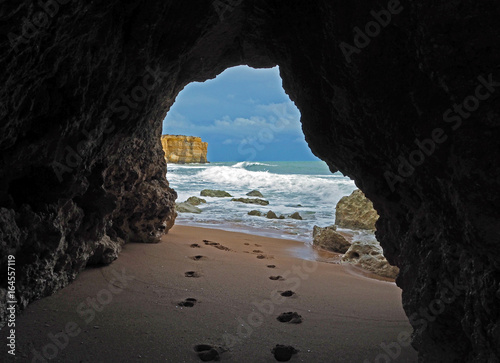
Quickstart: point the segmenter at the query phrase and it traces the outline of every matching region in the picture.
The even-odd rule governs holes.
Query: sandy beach
[[[16,360],[34,362],[193,362],[218,358],[228,362],[276,362],[271,350],[278,344],[289,345],[299,351],[291,357],[291,362],[416,362],[416,352],[406,343],[411,329],[401,305],[401,290],[392,282],[372,279],[335,262],[336,255],[318,252],[300,242],[218,230],[175,225],[159,244],[127,244],[119,258],[109,266],[87,269],[69,286],[53,295],[33,303],[16,319]],[[295,312],[302,317],[281,323],[276,317],[286,312]],[[4,328],[0,333],[3,343],[7,335]],[[8,356],[2,352],[2,359]]]

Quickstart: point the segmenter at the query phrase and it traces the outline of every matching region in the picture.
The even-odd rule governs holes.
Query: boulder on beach
[[[230,201],[240,202],[250,204],[267,205],[270,203],[267,201],[262,199],[254,198],[253,199],[249,198],[234,198]]]
[[[335,231],[336,231],[336,227],[337,226],[333,225],[326,227],[320,227],[316,225],[314,225],[313,228],[313,238],[324,229],[326,228],[333,229]]]
[[[300,212],[295,212],[289,216],[290,218],[298,220],[302,220],[303,219],[299,213]]]
[[[200,193],[201,196],[210,197],[232,197],[232,195],[225,191],[220,190],[216,190],[204,189],[206,190],[202,190]]]
[[[264,198],[264,197],[260,191],[256,190],[252,190],[251,192],[246,193],[247,196],[251,196],[255,197]]]
[[[176,211],[180,213],[192,213],[199,214],[203,211],[202,210],[191,204],[186,202],[184,202],[176,204]]]
[[[364,269],[380,276],[395,279],[399,272],[398,267],[390,265],[383,254],[383,250],[378,241],[374,240],[375,241],[354,241],[342,258],[343,263],[344,262],[350,263]]]
[[[336,207],[336,225],[343,228],[375,230],[376,229],[375,224],[379,217],[373,206],[372,202],[366,198],[364,194],[361,190],[357,189],[351,195],[341,198]]]
[[[253,210],[247,213],[248,215],[257,216],[262,216],[262,213],[260,211],[256,210]]]
[[[332,227],[326,227],[322,228],[314,225],[313,234],[313,245],[314,245],[332,252],[344,253],[350,248],[350,244],[340,233],[336,232],[336,228]]]
[[[278,219],[278,216],[272,211],[268,211],[266,215],[266,218],[271,219]]]
[[[188,203],[194,206],[201,205],[199,204],[206,203],[206,200],[201,198],[195,197],[197,196],[192,196],[186,200],[186,203]]]

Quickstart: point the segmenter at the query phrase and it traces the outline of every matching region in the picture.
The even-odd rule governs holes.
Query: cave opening
[[[159,142],[162,119],[179,91],[189,82],[213,78],[225,69],[242,63],[265,68],[279,64],[286,91],[301,110],[303,132],[312,150],[334,170],[342,170],[357,183],[381,215],[376,228],[387,259],[401,268],[397,282],[403,293],[403,307],[414,330],[412,341],[421,361],[499,361],[499,238],[498,97],[498,1],[450,3],[446,1],[332,2],[227,1],[201,2],[193,9],[174,1],[117,2],[79,1],[2,3],[1,73],[0,193],[1,323],[6,322],[7,308],[22,309],[32,301],[57,293],[30,307],[47,321],[32,323],[29,314],[19,315],[16,350],[29,356],[34,345],[45,358],[56,356],[63,361],[129,360],[133,357],[159,357],[177,361],[186,360],[178,351],[211,355],[230,320],[207,331],[210,306],[230,307],[231,295],[219,300],[198,290],[179,290],[176,286],[199,283],[210,276],[185,276],[201,262],[208,267],[235,240],[242,253],[233,277],[219,273],[220,282],[207,285],[205,292],[221,291],[221,280],[232,288],[245,287],[239,296],[259,296],[258,303],[268,300],[246,277],[261,274],[260,283],[284,283],[283,260],[266,258],[273,254],[244,239],[224,238],[207,231],[189,234],[189,245],[181,241],[181,226],[167,235],[170,242],[145,246],[130,242],[156,242],[173,226],[175,195],[165,177],[165,163]],[[404,333],[388,353],[366,329],[353,330],[352,339],[341,340],[335,329],[325,332],[315,329],[314,321],[336,315],[319,303],[311,311],[297,311],[304,319],[302,330],[315,335],[310,347],[299,342],[266,340],[266,345],[241,343],[242,357],[273,351],[312,353],[316,361],[330,361],[334,351],[339,361],[354,361],[342,354],[361,352],[358,342],[366,343],[369,353],[357,360],[387,361],[409,342]],[[76,298],[83,304],[90,297],[112,302],[103,310],[85,310],[83,322],[70,304],[56,312],[48,305],[66,301],[63,296],[78,285],[69,285],[88,262],[109,264],[100,276],[86,270],[79,282],[90,281],[90,288]],[[112,269],[135,268],[148,289],[109,295]],[[163,84],[118,113],[112,107],[142,84],[146,70],[158,71]],[[89,318],[94,324],[62,350],[50,340],[61,333],[79,334],[61,324],[76,320],[84,328]],[[414,162],[415,170],[398,170],[402,160],[418,153],[417,146],[434,134],[441,143]],[[344,307],[359,324],[360,301],[343,300],[346,285],[323,299]],[[119,332],[117,349],[92,349],[78,342],[105,340]],[[16,267],[16,303],[7,303],[7,267]],[[141,264],[143,255],[175,271],[167,279],[162,269],[143,275],[149,264]],[[164,346],[146,351],[137,343],[146,331]],[[165,318],[173,303],[186,302],[195,314],[177,310],[172,321]],[[67,161],[69,148],[79,155],[64,166],[64,175],[53,171],[53,163]],[[256,255],[264,265],[252,269],[240,261],[255,259],[254,249],[266,252]],[[132,312],[129,320],[141,325],[137,331],[123,323],[123,311]],[[303,291],[286,298],[301,299],[314,291],[305,282]],[[236,312],[239,317],[258,308],[249,303]],[[140,309],[132,303],[143,295],[149,310]],[[188,326],[195,330],[188,340],[181,328]],[[391,324],[392,315],[386,314],[376,321]],[[247,333],[267,339],[251,326]],[[384,173],[397,176],[388,186]],[[86,139],[85,129],[95,142],[79,144]],[[138,285],[119,274],[125,284]],[[20,328],[34,327],[31,336]],[[164,345],[175,348],[165,354]],[[110,123],[115,131],[105,132]],[[368,326],[375,320],[362,320]]]
[[[356,188],[353,181],[339,172],[331,173],[326,163],[314,156],[305,141],[300,122],[300,112],[284,91],[278,67],[257,69],[246,66],[237,66],[225,70],[214,79],[188,84],[177,96],[163,122],[162,142],[166,155],[169,185],[178,193],[176,223],[245,231],[259,234],[296,239],[308,244],[312,243],[312,232],[315,225],[325,227],[335,223],[335,206],[342,197],[350,195]],[[216,196],[202,196],[208,190],[222,190],[240,203],[230,203]],[[192,138],[200,137],[201,141]]]

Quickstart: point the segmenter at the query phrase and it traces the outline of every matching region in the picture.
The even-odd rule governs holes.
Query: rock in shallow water
[[[202,213],[202,210],[191,204],[189,203],[184,202],[176,204],[176,211],[180,213],[191,213],[198,214]]]
[[[270,210],[266,214],[266,218],[271,219],[285,219],[285,216],[282,215],[278,216],[277,217],[276,213]]]
[[[251,192],[246,193],[247,196],[251,196],[260,198],[264,198],[264,197],[260,191],[256,190],[252,190]]]
[[[200,193],[201,196],[210,197],[232,197],[232,195],[225,191],[220,190],[216,190],[205,189],[204,191],[203,189]]]
[[[261,212],[257,210],[253,210],[247,213],[248,215],[257,216],[262,216],[262,212]]]
[[[187,199],[185,203],[188,203],[194,206],[195,206],[206,203],[206,200],[201,198],[195,197],[197,196],[192,196]]]
[[[345,253],[348,249],[350,247],[350,243],[340,234],[336,231],[335,227],[328,227],[322,228],[315,225],[313,232],[313,245],[317,246],[324,249],[334,252],[341,253]]]
[[[256,198],[253,199],[249,198],[233,198],[231,201],[244,203],[249,204],[268,205],[269,205],[269,203],[268,201]]]

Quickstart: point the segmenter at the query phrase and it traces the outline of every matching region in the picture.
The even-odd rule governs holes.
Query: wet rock
[[[343,263],[344,262],[350,263],[380,276],[395,279],[399,272],[398,267],[390,265],[383,254],[383,250],[379,243],[375,240],[365,240],[363,241],[354,241],[342,258]]]
[[[268,211],[266,215],[266,218],[271,219],[278,219],[278,216],[272,211]]]
[[[248,204],[256,204],[266,206],[264,205],[269,205],[269,203],[268,201],[256,198],[253,199],[249,198],[234,198],[230,201],[245,203]]]
[[[333,225],[325,227],[320,227],[316,225],[314,225],[313,228],[313,238],[322,231],[326,228],[336,231],[336,229],[337,229],[335,225]]]
[[[225,191],[219,190],[215,190],[205,189],[206,190],[202,190],[200,193],[201,196],[210,197],[217,197],[221,198],[226,197],[232,197],[232,195]]]
[[[185,203],[188,203],[194,206],[195,206],[206,203],[206,200],[201,198],[195,197],[197,196],[192,196],[187,199]]]
[[[303,219],[301,215],[300,216],[299,212],[296,212],[292,214],[291,213],[290,218],[298,220],[302,220]]]
[[[260,198],[264,198],[264,197],[260,191],[256,190],[252,190],[251,192],[246,193],[247,196],[251,196]]]
[[[257,210],[253,210],[247,213],[249,215],[258,216],[262,216],[262,212],[261,212]]]
[[[176,211],[180,213],[191,213],[198,214],[202,213],[202,210],[190,204],[190,203],[183,202],[181,203],[176,204]]]
[[[313,239],[313,245],[334,252],[341,253],[345,253],[348,249],[350,247],[350,243],[340,234],[333,228],[329,227],[322,228],[317,226],[315,233],[313,229],[314,238]]]

